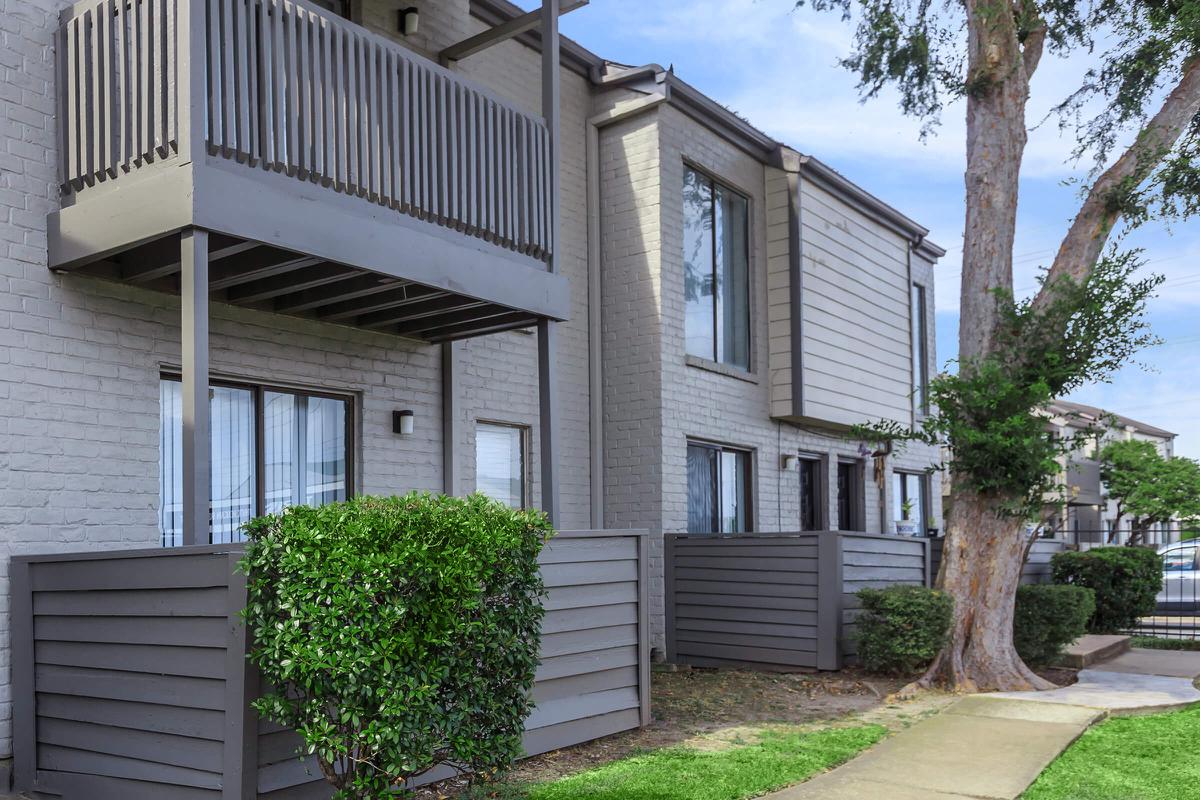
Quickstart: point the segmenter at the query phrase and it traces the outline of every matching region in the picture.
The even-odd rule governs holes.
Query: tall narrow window
[[[823,496],[822,463],[819,459],[811,458],[800,458],[799,463],[800,501],[800,529],[804,531],[811,531],[820,530],[823,525]]]
[[[256,514],[276,512],[289,505],[317,505],[347,498],[349,491],[349,399],[243,385],[225,384],[210,386],[210,541],[217,544],[242,540],[242,526]],[[177,379],[164,378],[160,383],[160,530],[163,547],[182,545],[182,388]]]
[[[927,476],[923,474],[897,471],[893,473],[893,519],[897,521],[905,520],[915,522],[919,531],[925,530],[930,513],[929,493]]]
[[[476,490],[513,508],[520,508],[526,505],[525,428],[498,424],[478,423],[476,430]]]
[[[750,358],[749,218],[748,203],[745,197],[691,169],[685,169],[683,198],[684,216],[684,253],[685,333],[686,353],[749,370]]]
[[[744,532],[750,529],[751,513],[750,453],[744,451],[700,443],[688,443],[687,455],[688,499],[688,531],[697,533],[716,532]]]
[[[923,414],[928,412],[928,360],[927,309],[925,287],[914,283],[911,287],[911,310],[912,322],[911,326],[912,340],[911,344],[913,391],[914,404],[917,412]]]
[[[838,529],[846,531],[864,531],[865,527],[862,510],[864,505],[863,488],[861,484],[859,464],[852,462],[840,462],[838,466]]]

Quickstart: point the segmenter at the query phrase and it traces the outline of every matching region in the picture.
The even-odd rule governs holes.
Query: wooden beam
[[[276,298],[274,310],[281,313],[294,313],[309,311],[347,301],[376,295],[406,285],[397,279],[372,273],[353,277],[331,286],[321,287],[292,293]]]
[[[480,308],[483,304],[478,301],[473,301],[471,305],[457,310],[420,316],[409,321],[403,322],[390,328],[390,332],[400,335],[407,336],[419,335],[427,331],[503,315],[510,313],[511,309],[495,306],[488,308]]]
[[[237,258],[229,259],[210,275],[210,292],[218,292],[262,279],[280,275],[317,264],[322,263],[322,259],[298,254],[293,252],[267,246],[262,246]]]
[[[470,338],[517,329],[530,327],[536,324],[536,320],[529,316],[527,312],[511,312],[504,315],[446,327],[428,331],[417,337],[433,343],[439,343]]]
[[[438,55],[439,62],[445,66],[520,35],[537,27],[541,23],[543,11],[552,4],[546,2],[541,9],[529,12],[441,50]],[[589,0],[565,0],[557,12],[558,16],[587,5]]]
[[[190,228],[180,237],[181,291],[182,413],[183,525],[182,538],[185,545],[209,544],[210,462],[209,353],[208,231]]]
[[[360,301],[354,300],[335,304],[317,312],[320,319],[331,321],[339,321],[358,317],[372,312],[404,306],[426,299],[449,294],[445,291],[414,284],[406,284],[393,289],[386,289]]]
[[[264,301],[293,292],[322,286],[364,273],[356,270],[347,271],[344,267],[333,265],[315,258],[316,266],[304,266],[294,271],[290,271],[278,276],[261,279],[229,290],[227,297],[229,302],[239,304],[250,304]]]
[[[405,324],[411,321],[424,319],[453,311],[472,308],[484,305],[483,301],[458,295],[448,295],[443,297],[435,297],[419,304],[411,304],[394,309],[367,314],[356,318],[354,324],[366,328],[383,328],[393,325]]]
[[[148,283],[179,273],[181,269],[179,240],[170,237],[146,245],[120,257],[122,281],[138,284]],[[250,251],[261,246],[258,242],[237,239],[210,233],[209,262],[214,262]]]

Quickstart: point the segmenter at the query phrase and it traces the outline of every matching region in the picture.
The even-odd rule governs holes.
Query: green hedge
[[[1086,633],[1087,625],[1095,610],[1094,592],[1087,587],[1066,585],[1028,585],[1019,587],[1016,596],[1014,628],[1014,642],[1018,653],[1027,665],[1036,667],[1053,663],[1067,646]]]
[[[298,507],[252,521],[247,528],[249,540],[242,568],[248,575],[248,605],[244,614],[253,638],[251,658],[275,690],[254,703],[260,715],[297,730],[341,800],[390,797],[393,786],[445,763],[489,776],[505,769],[518,757],[538,658],[543,588],[537,557],[551,531],[542,513],[513,510],[478,495],[463,499],[415,493],[404,497],[355,499],[318,508]]]
[[[950,625],[953,606],[951,598],[942,592],[919,586],[899,585],[881,589],[862,589],[857,594],[862,606],[862,612],[857,620],[858,632],[857,637],[858,657],[868,671],[885,674],[904,675],[913,673],[929,664],[945,644]]]
[[[1139,618],[1153,613],[1156,607],[1156,596],[1162,588],[1162,559],[1153,549],[1139,547],[1107,547],[1092,549],[1085,552],[1066,551],[1054,554],[1051,563],[1054,582],[1086,587],[1094,590],[1096,610],[1089,624],[1089,630],[1094,633],[1118,633],[1136,627]]]

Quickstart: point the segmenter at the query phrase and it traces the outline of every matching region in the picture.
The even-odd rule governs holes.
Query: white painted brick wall
[[[86,278],[53,275],[46,269],[46,214],[58,206],[54,145],[52,38],[62,0],[2,0],[0,69],[0,246],[0,759],[12,754],[8,632],[8,558],[16,553],[152,546],[158,543],[158,377],[161,367],[179,364],[178,299]],[[214,305],[211,341],[212,370],[233,376],[355,391],[362,406],[359,471],[362,492],[383,494],[442,488],[440,349],[393,337]],[[572,320],[560,326],[563,527],[582,528],[589,524],[586,277],[586,212],[583,121],[590,112],[590,88],[580,76],[563,73],[563,211],[561,271],[572,280]],[[474,489],[474,420],[482,418],[526,424],[533,431],[529,471],[535,503],[538,492],[536,337],[512,331],[463,344],[462,463],[464,490]],[[536,112],[541,104],[538,55],[512,42],[463,63],[461,69]],[[466,0],[423,7],[423,46],[429,53],[483,27],[465,14]],[[402,440],[391,433],[391,412],[402,407],[416,410],[416,435]],[[367,21],[392,34],[394,5],[383,2],[367,6]]]

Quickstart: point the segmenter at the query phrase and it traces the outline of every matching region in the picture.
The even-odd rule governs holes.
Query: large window
[[[521,508],[527,504],[526,485],[526,429],[516,426],[488,423],[478,423],[476,430],[476,490],[513,508]]]
[[[683,194],[684,208],[685,326],[686,348],[688,354],[747,369],[750,363],[748,202],[746,198],[692,169],[686,169]]]
[[[799,461],[800,503],[800,530],[811,531],[821,530],[824,524],[823,518],[824,498],[823,462],[818,458],[801,457]]]
[[[215,544],[242,540],[241,526],[258,513],[274,513],[289,505],[318,505],[347,498],[351,480],[350,433],[351,415],[349,398],[290,390],[233,384],[210,385],[211,464],[210,538]],[[160,383],[160,530],[164,547],[182,545],[182,386],[175,378],[164,378]]]
[[[893,520],[897,521],[908,520],[916,523],[919,532],[924,531],[931,512],[929,500],[928,477],[923,474],[897,471],[893,473]]]
[[[728,533],[749,531],[751,523],[751,499],[750,456],[748,452],[709,444],[692,442],[687,446],[688,507],[688,531],[695,533],[723,532]]]
[[[911,345],[912,361],[913,396],[915,407],[918,413],[928,413],[928,360],[927,305],[925,287],[914,283],[911,287],[912,341]]]
[[[864,512],[865,498],[861,476],[862,470],[857,462],[839,462],[837,476],[838,514],[838,529],[845,531],[865,531]]]

